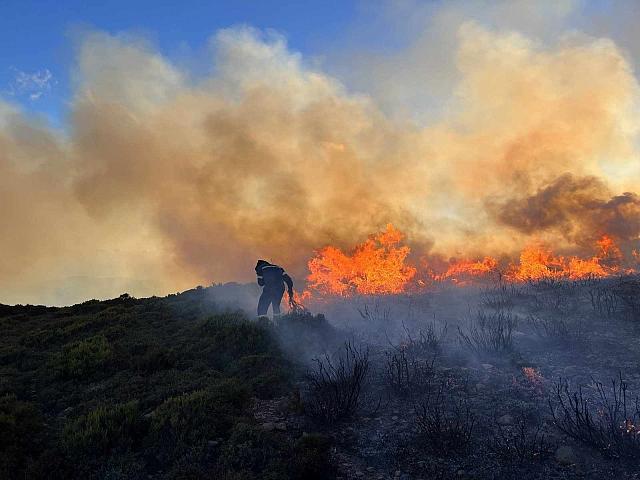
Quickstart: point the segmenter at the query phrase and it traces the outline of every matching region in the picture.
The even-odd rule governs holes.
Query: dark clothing
[[[280,304],[285,290],[284,285],[279,289],[269,289],[265,287],[259,299],[257,312],[258,316],[262,316],[267,315],[267,312],[270,305],[272,306],[272,310],[274,315],[280,315]]]
[[[292,298],[293,294],[293,282],[290,276],[281,267],[269,263],[263,260],[259,260],[255,268],[258,279],[258,284],[264,287],[258,303],[258,316],[266,315],[269,307],[271,304],[274,315],[280,315],[280,303],[285,290],[285,283]]]

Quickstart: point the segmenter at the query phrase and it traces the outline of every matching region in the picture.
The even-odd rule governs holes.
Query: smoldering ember
[[[175,5],[145,0],[96,2],[23,0],[0,7],[0,433],[0,479],[225,480],[637,479],[640,471],[640,46],[637,25],[640,3],[635,0],[439,0],[204,2],[186,0]]]

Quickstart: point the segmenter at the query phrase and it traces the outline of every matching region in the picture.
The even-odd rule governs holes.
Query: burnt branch
[[[461,345],[467,348],[478,355],[491,354],[498,354],[512,351],[514,347],[513,338],[513,331],[517,323],[516,319],[511,313],[500,311],[489,314],[483,311],[479,311],[466,330],[458,326],[458,339]]]
[[[547,400],[555,424],[560,431],[580,442],[598,450],[609,458],[636,457],[640,452],[640,428],[638,424],[640,417],[638,397],[632,402],[628,399],[628,386],[620,374],[618,379],[613,379],[609,388],[602,383],[594,380],[595,394],[591,397],[586,396],[581,386],[576,390],[570,390],[567,381],[561,379],[556,383],[554,394]]]
[[[358,348],[347,342],[339,356],[333,360],[328,354],[320,359],[315,359],[315,368],[307,374],[307,380],[309,385],[305,411],[311,416],[326,423],[334,423],[352,416],[357,413],[362,405],[363,395],[363,389],[369,373],[370,365],[368,348]]]

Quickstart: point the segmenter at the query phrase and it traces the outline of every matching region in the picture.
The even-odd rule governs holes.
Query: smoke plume
[[[398,113],[373,93],[354,90],[289,49],[283,37],[242,27],[219,31],[211,38],[211,74],[198,77],[171,62],[143,40],[97,32],[85,35],[78,49],[75,90],[68,124],[62,133],[8,105],[0,102],[0,252],[0,302],[64,303],[125,292],[137,295],[160,294],[214,281],[250,280],[256,258],[266,258],[286,266],[300,280],[306,273],[306,263],[315,250],[329,244],[348,249],[391,222],[406,234],[414,252],[450,255],[512,254],[533,236],[557,241],[563,249],[578,248],[604,230],[628,242],[638,242],[640,206],[633,189],[638,183],[638,83],[629,60],[612,40],[575,33],[540,42],[515,31],[465,20],[458,23],[449,50],[438,54],[452,63],[449,95],[421,84],[421,94],[441,106],[425,117]],[[397,55],[414,66],[421,61],[414,46],[410,56]],[[371,72],[381,71],[372,61]],[[429,63],[422,70],[438,69]]]
[[[507,203],[489,206],[499,221],[526,234],[534,234],[541,231],[553,231],[565,237],[568,241],[576,244],[591,245],[603,235],[611,235],[619,240],[627,242],[637,239],[640,234],[640,199],[636,194],[628,192],[613,196],[601,179],[593,177],[584,177],[576,178],[569,174],[564,174],[548,185],[538,190],[534,195],[512,199]]]

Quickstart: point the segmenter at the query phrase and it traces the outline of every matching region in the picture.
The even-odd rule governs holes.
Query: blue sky
[[[0,97],[21,105],[27,111],[43,113],[54,123],[59,123],[64,114],[65,104],[70,94],[70,71],[73,64],[74,32],[89,28],[115,33],[126,31],[142,34],[149,38],[164,55],[172,58],[199,51],[205,46],[208,38],[218,29],[239,24],[248,24],[258,28],[272,28],[286,35],[291,48],[310,55],[317,54],[321,46],[346,29],[356,14],[359,3],[339,0],[288,1],[266,0],[253,1],[245,0],[222,1],[184,0],[178,3],[166,0],[66,0],[62,1],[36,0],[1,0],[0,9]]]
[[[611,37],[631,57],[640,57],[635,21],[640,13],[640,3],[636,0],[565,0],[572,15],[549,16],[549,6],[557,5],[555,1],[539,2],[531,0],[536,15],[530,17],[524,0],[516,3],[521,14],[504,16],[505,10],[488,8],[501,4],[496,0],[483,5],[480,1],[396,0],[209,0],[185,0],[179,3],[167,0],[0,0],[0,98],[20,105],[27,112],[45,115],[54,125],[64,128],[66,107],[71,96],[71,78],[75,46],[80,32],[92,29],[115,34],[124,32],[142,35],[150,40],[156,49],[175,63],[190,68],[206,68],[209,63],[200,61],[205,53],[208,38],[221,28],[245,24],[261,29],[273,29],[286,36],[290,49],[302,52],[306,59],[333,57],[322,68],[356,90],[384,97],[387,90],[407,97],[404,101],[411,106],[422,105],[427,100],[411,97],[412,77],[420,78],[420,74],[405,66],[407,82],[394,75],[394,88],[384,85],[385,92],[376,92],[369,82],[370,72],[353,62],[374,51],[381,52],[393,51],[421,38],[432,12],[444,6],[463,4],[470,17],[490,25],[497,23],[537,37],[549,34],[551,39],[567,29],[576,28],[591,35]],[[384,98],[380,102],[383,108],[388,108]],[[430,50],[434,43],[425,42]],[[392,64],[391,72],[398,68]]]

